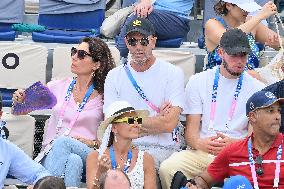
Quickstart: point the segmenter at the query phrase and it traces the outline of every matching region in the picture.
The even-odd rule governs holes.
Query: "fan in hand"
[[[12,110],[13,114],[17,115],[21,115],[26,114],[32,111],[37,110],[49,109],[55,106],[57,102],[57,100],[53,93],[45,86],[44,86],[40,81],[35,83],[29,87],[25,90],[25,98],[23,103],[15,103],[12,108]]]

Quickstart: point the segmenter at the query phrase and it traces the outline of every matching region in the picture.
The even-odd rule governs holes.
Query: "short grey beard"
[[[233,76],[239,76],[242,74],[240,73],[234,72],[229,69],[228,67],[228,63],[224,60],[223,61],[224,68],[228,71],[227,72]]]
[[[148,59],[139,61],[132,59],[134,64],[141,66],[146,65],[144,64],[148,61],[146,60]]]

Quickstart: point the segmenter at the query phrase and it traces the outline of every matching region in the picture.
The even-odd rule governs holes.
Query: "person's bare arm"
[[[93,151],[95,152],[91,152],[87,157],[86,164],[86,179],[87,189],[98,189],[99,187],[99,179],[101,175],[102,174],[111,168],[111,163],[110,159],[104,154],[99,159],[99,155],[97,151]]]
[[[146,152],[144,154],[144,185],[144,189],[155,189],[157,188],[156,181],[156,172],[154,164],[154,160],[153,157]]]
[[[177,125],[179,120],[179,116],[182,110],[180,107],[172,106],[174,107],[169,108],[167,114],[159,114],[155,116],[151,117],[147,117],[142,125],[142,127],[140,130],[141,135],[146,135],[164,133],[171,133],[173,130]]]
[[[200,176],[195,177],[195,179],[194,179],[196,183],[198,188],[207,189],[211,188],[215,182],[214,181],[212,177],[211,177],[207,171],[208,170],[204,171]]]
[[[220,42],[220,40],[223,34],[226,30],[222,24],[218,21],[214,19],[211,19],[206,22],[205,27],[205,34],[206,46],[210,52],[211,51],[214,50]],[[262,20],[266,19],[276,13],[276,6],[271,2],[269,2],[265,4],[261,10],[257,15],[251,17],[244,23],[237,27],[246,33],[249,33],[256,29]]]
[[[278,50],[280,46],[280,42],[277,33],[270,29],[266,26],[261,23],[260,23],[257,28],[256,30],[255,37],[256,41],[257,41],[273,48],[276,50]],[[282,45],[284,40],[282,37]]]

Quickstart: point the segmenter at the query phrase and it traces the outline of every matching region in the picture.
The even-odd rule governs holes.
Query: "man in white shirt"
[[[220,43],[220,47],[218,52],[223,61],[221,65],[209,70],[196,74],[190,78],[186,87],[186,106],[183,113],[187,114],[186,127],[186,139],[187,143],[190,147],[190,149],[175,153],[168,159],[163,162],[160,168],[159,172],[163,188],[170,188],[172,178],[176,171],[180,170],[190,179],[199,174],[212,162],[215,156],[227,145],[236,140],[246,137],[248,133],[248,121],[246,115],[246,103],[248,98],[254,93],[265,87],[265,85],[252,77],[244,70],[248,56],[251,51],[249,43],[245,33],[238,29],[231,29],[223,34]]]
[[[113,101],[123,100],[127,101],[137,109],[149,110],[151,117],[145,119],[140,130],[140,134],[141,138],[134,140],[134,144],[140,149],[149,152],[154,157],[157,169],[160,163],[174,152],[178,150],[180,146],[177,142],[173,140],[172,134],[178,123],[179,117],[184,105],[184,74],[181,69],[163,60],[153,56],[152,51],[155,47],[156,41],[155,33],[153,25],[147,20],[143,18],[134,18],[127,26],[127,34],[125,38],[125,42],[131,54],[131,60],[122,62],[122,64],[109,72],[105,81],[104,96],[104,111]]]

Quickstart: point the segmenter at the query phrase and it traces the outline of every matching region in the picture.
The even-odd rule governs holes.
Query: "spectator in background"
[[[129,189],[131,188],[131,184],[129,179],[127,175],[123,172],[119,170],[110,170],[101,176],[100,181],[100,189]]]
[[[48,123],[42,148],[42,152],[37,156],[36,160],[41,162],[53,175],[63,177],[67,187],[72,186],[80,187],[82,174],[84,172],[87,155],[95,148],[98,148],[97,133],[97,129],[100,123],[103,119],[103,102],[104,84],[107,73],[115,66],[114,62],[107,44],[98,38],[85,37],[81,42],[77,48],[72,47],[71,52],[72,61],[71,72],[77,75],[75,78],[70,78],[51,81],[47,85],[50,90],[57,98],[57,104],[53,107],[51,116]],[[13,96],[14,103],[20,103],[24,101],[25,97],[24,90],[17,90]]]
[[[283,99],[278,99],[273,93],[266,91],[259,91],[252,95],[248,100],[246,104],[246,114],[253,129],[253,133],[245,139],[231,144],[221,151],[215,159],[202,174],[194,179],[197,185],[198,186],[190,186],[191,189],[200,188],[210,188],[214,183],[222,181],[226,178],[238,175],[246,177],[254,188],[266,189],[277,188],[284,188],[284,167],[283,162],[284,158],[283,153],[283,135],[279,133],[280,124],[281,122],[280,103],[283,103]],[[234,178],[230,178],[225,182],[229,182],[233,185],[241,184],[239,183],[241,182],[233,183]]]
[[[261,79],[259,75],[253,70],[259,66],[259,61],[260,55],[258,46],[256,45],[256,41],[261,43],[272,47],[276,49],[279,48],[279,42],[277,34],[266,26],[261,23],[261,21],[266,19],[273,15],[277,12],[277,7],[271,1],[265,4],[262,8],[253,0],[248,1],[234,0],[219,0],[214,7],[216,13],[220,17],[213,18],[208,20],[205,25],[205,38],[206,48],[208,52],[208,62],[206,66],[207,69],[221,64],[222,60],[217,51],[219,47],[221,37],[225,31],[229,28],[238,28],[245,32],[250,42],[250,46],[252,51],[248,59],[246,67],[251,75],[259,79]],[[261,9],[256,15],[248,17],[248,13],[257,11],[257,10]]]
[[[218,51],[223,61],[221,65],[200,73],[193,75],[189,80],[185,89],[186,97],[186,106],[183,113],[187,115],[186,120],[186,139],[189,149],[175,153],[162,163],[159,172],[163,188],[169,188],[174,174],[178,171],[182,171],[188,178],[192,178],[199,174],[213,161],[215,156],[224,148],[234,141],[244,138],[249,134],[248,121],[245,112],[245,105],[249,96],[265,87],[265,85],[249,75],[244,71],[248,56],[251,51],[246,34],[241,29],[230,29],[224,33],[220,41],[220,47]]]
[[[8,174],[15,177],[23,182],[27,184],[35,184],[37,180],[38,180],[45,176],[49,176],[50,174],[43,166],[36,162],[35,162],[26,154],[20,148],[8,141],[0,137],[0,188],[4,188],[4,181],[7,175]],[[0,118],[1,120],[2,112],[2,97],[0,93]]]
[[[127,18],[122,28],[120,33],[116,39],[116,46],[120,52],[121,57],[127,57],[128,53],[128,49],[125,43],[124,39],[126,35],[126,27],[133,19],[137,17],[146,18],[152,23],[154,27],[156,32],[155,34],[157,38],[162,40],[166,39],[179,38],[186,38],[187,34],[189,30],[189,15],[193,6],[194,0],[154,0],[156,1],[148,0],[141,0],[135,5],[134,10],[134,14]],[[123,3],[123,6],[128,6],[137,1],[130,0]]]
[[[51,176],[48,176],[44,177],[38,180],[34,186],[33,189],[66,189],[66,187],[63,179],[58,177]]]

